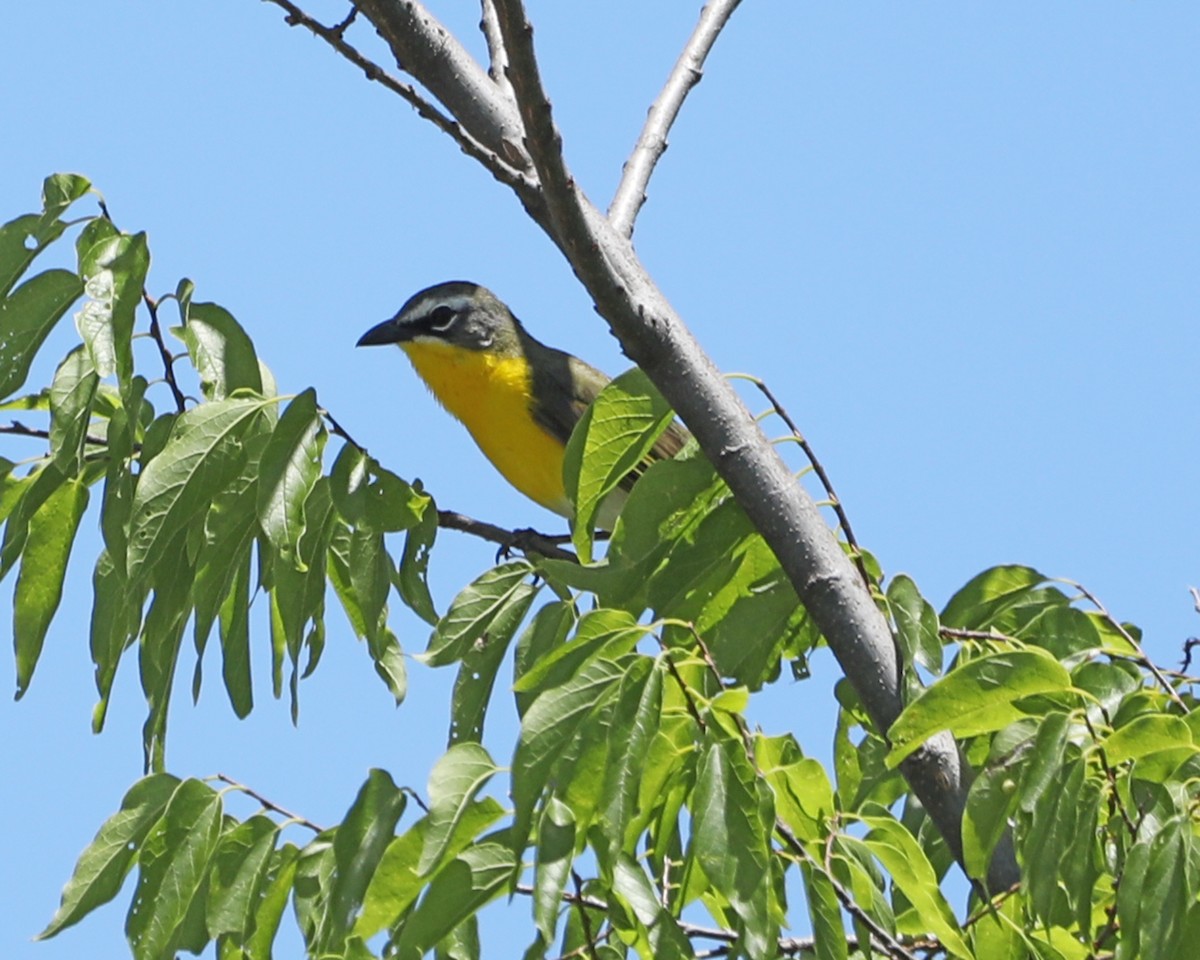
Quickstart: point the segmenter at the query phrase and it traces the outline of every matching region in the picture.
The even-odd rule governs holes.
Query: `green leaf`
[[[114,898],[119,891],[147,834],[159,819],[179,784],[177,777],[165,774],[154,774],[139,781],[125,794],[118,812],[105,821],[93,840],[80,856],[71,878],[63,889],[61,903],[53,918],[36,939],[45,939],[76,923],[93,910]]]
[[[150,257],[145,234],[123,235],[106,219],[97,219],[88,224],[80,234],[77,243],[80,276],[84,278],[88,300],[76,318],[76,324],[96,370],[102,378],[116,371],[123,395],[127,393],[133,374],[132,340],[136,311],[141,301],[150,264]]]
[[[287,562],[300,563],[295,553],[305,525],[304,505],[321,471],[321,457],[326,437],[317,408],[315,391],[311,387],[295,398],[281,415],[263,452],[258,477],[258,515],[265,535]]]
[[[387,926],[391,926],[416,900],[428,878],[420,876],[416,869],[429,821],[427,816],[414,824],[407,832],[390,843],[368,888],[360,917],[354,929],[355,935],[368,939]],[[486,797],[468,806],[458,821],[443,855],[443,861],[455,858],[506,813],[494,798]]]
[[[248,716],[253,707],[253,687],[251,673],[249,642],[249,611],[251,600],[251,581],[250,558],[248,550],[234,568],[233,587],[220,608],[220,632],[222,659],[222,679],[234,713],[240,720]]]
[[[672,421],[673,411],[642,370],[634,367],[606,385],[578,423],[567,446],[563,467],[564,482],[568,496],[576,506],[571,536],[581,559],[586,563],[592,559],[592,532],[601,503],[645,460],[655,442]]]
[[[979,574],[962,587],[947,603],[941,615],[941,622],[957,628],[982,630],[990,627],[997,616],[1021,600],[1032,590],[1048,578],[1030,567],[1011,565],[993,567]]]
[[[99,378],[85,350],[80,346],[71,351],[58,367],[51,385],[49,397],[51,414],[50,427],[50,447],[56,463],[69,476],[77,475],[82,465],[82,459],[93,402],[99,382]]]
[[[255,910],[252,933],[245,944],[246,960],[271,960],[271,946],[280,923],[295,878],[299,851],[294,845],[289,843],[276,850],[270,859],[266,876],[263,881],[261,898]]]
[[[528,836],[532,821],[534,804],[545,788],[550,769],[594,710],[615,692],[624,671],[623,663],[598,657],[587,663],[580,672],[561,685],[545,692],[531,705],[524,717],[512,767],[512,794],[515,806],[512,840],[514,850],[521,850]]]
[[[971,960],[972,955],[951,909],[938,888],[938,877],[920,844],[904,826],[885,812],[881,815],[863,816],[859,819],[870,828],[864,841],[886,870],[916,912],[916,918],[904,932],[915,934],[934,932],[947,952],[964,960]]]
[[[663,702],[663,676],[667,669],[665,659],[661,656],[652,663],[643,657],[637,660],[622,680],[608,735],[608,749],[601,803],[601,828],[607,841],[607,861],[612,863],[626,846],[626,835],[644,772],[644,764],[661,721]]]
[[[391,584],[392,563],[385,546],[383,533],[364,528],[354,530],[351,535],[349,562],[349,577],[363,620],[368,648],[377,674],[387,685],[397,704],[403,701],[407,691],[407,673],[402,651],[398,640],[387,625],[387,599]]]
[[[146,837],[139,855],[139,881],[126,921],[126,933],[136,960],[157,960],[173,954],[195,897],[202,893],[210,862],[218,844],[222,815],[221,797],[201,781],[190,779],[178,785],[161,819]]]
[[[160,561],[169,542],[207,509],[214,497],[238,476],[245,461],[245,441],[260,419],[264,401],[248,399],[229,399],[203,404],[180,415],[165,448],[143,468],[136,488],[129,540],[128,568],[130,579],[135,581]]]
[[[506,889],[518,864],[511,849],[503,842],[485,841],[466,850],[435,876],[426,893],[402,928],[395,946],[395,956],[400,960],[416,960],[454,930],[465,919]]]
[[[75,202],[91,190],[91,181],[82,175],[67,173],[54,173],[44,179],[42,188],[43,216],[46,220],[59,217]]]
[[[535,923],[545,943],[553,942],[559,913],[563,906],[562,897],[574,858],[576,833],[575,817],[570,807],[555,797],[551,797],[545,806],[537,833],[537,852],[535,866],[534,899],[533,908]]]
[[[601,654],[614,658],[632,650],[641,639],[651,632],[648,626],[637,623],[636,618],[626,611],[601,608],[589,611],[578,620],[574,635],[570,640],[544,652],[521,676],[513,688],[519,693],[534,691],[559,685],[578,671],[592,657]]]
[[[27,690],[42,649],[47,630],[60,602],[67,563],[77,530],[88,501],[88,489],[82,481],[72,479],[56,489],[30,519],[21,568],[14,593],[13,610],[13,630],[17,667],[17,700]]]
[[[1197,875],[1200,864],[1200,851],[1189,818],[1175,817],[1168,821],[1151,841],[1144,883],[1139,887],[1144,903],[1153,907],[1141,911],[1139,938],[1142,956],[1177,957],[1191,955],[1196,945],[1191,943],[1186,951],[1180,952],[1188,907],[1195,903]]]
[[[237,321],[228,311],[214,303],[196,303],[187,298],[179,301],[183,326],[180,334],[200,378],[202,391],[207,400],[223,400],[229,398],[235,390],[245,388],[259,394],[264,392],[259,362],[251,340]]]
[[[893,769],[930,737],[943,730],[949,730],[957,737],[969,737],[997,730],[1025,715],[1016,702],[1030,696],[1065,692],[1071,689],[1069,672],[1054,657],[1037,649],[996,652],[972,661],[946,675],[907,706],[888,732],[893,748],[887,759],[888,767]]]
[[[419,523],[408,530],[396,581],[396,587],[404,603],[430,626],[435,626],[439,619],[428,585],[428,566],[432,548],[436,538],[438,527],[437,511],[431,506],[426,508]]]
[[[336,869],[329,897],[327,919],[323,927],[322,945],[325,950],[335,951],[340,948],[351,929],[372,876],[394,834],[395,827],[406,806],[406,797],[384,770],[372,769],[343,822],[337,829],[333,845]]]
[[[818,761],[802,756],[793,738],[785,737],[768,738],[760,734],[756,740],[756,761],[775,794],[778,815],[800,840],[813,842],[824,839],[836,810],[833,789],[825,769]]]
[[[431,772],[428,784],[429,807],[427,828],[417,868],[419,874],[426,875],[441,863],[455,830],[477,794],[498,769],[487,751],[477,743],[464,742],[452,745],[438,761]]]
[[[254,929],[255,913],[270,866],[280,828],[274,821],[264,815],[255,815],[228,831],[222,836],[214,858],[208,894],[206,917],[208,936],[214,939],[222,935],[233,935],[239,943],[244,942]]]
[[[365,490],[365,508],[362,522],[365,527],[382,532],[401,532],[415,527],[421,520],[431,500],[429,496],[418,491],[411,485],[373,459],[368,459],[368,466],[370,479]]]
[[[964,868],[971,878],[982,881],[986,879],[993,852],[1004,832],[1016,801],[1016,785],[1011,771],[1005,768],[983,770],[971,784],[962,823],[962,837]]]
[[[449,740],[451,744],[466,741],[481,741],[483,733],[484,723],[496,676],[515,631],[524,618],[538,591],[536,587],[523,582],[503,609],[491,623],[486,633],[470,646],[463,655],[451,698],[451,720]]]
[[[942,646],[937,615],[931,604],[921,596],[913,580],[905,574],[899,574],[892,579],[887,590],[888,606],[895,624],[905,663],[918,664],[935,673],[940,673],[942,666]]]
[[[1193,741],[1191,729],[1183,719],[1166,714],[1151,714],[1138,717],[1118,729],[1106,738],[1101,745],[1104,749],[1108,764],[1114,766],[1129,760],[1139,759],[1160,751],[1181,750],[1185,754],[1194,754],[1199,750]]]
[[[806,862],[800,862],[800,868],[804,883],[814,937],[814,953],[818,960],[848,960],[849,952],[838,900],[832,883],[827,875]]]
[[[1027,813],[1033,811],[1039,799],[1058,775],[1064,761],[1071,718],[1066,713],[1056,711],[1045,715],[1040,721],[1023,774],[1018,794],[1020,809]]]
[[[165,738],[168,710],[183,633],[191,610],[190,589],[194,574],[184,540],[176,537],[173,546],[156,566],[153,575],[155,579],[154,597],[144,622],[139,645],[139,668],[141,684],[149,710],[143,729],[143,743],[147,770],[162,770],[165,760]]]
[[[520,592],[520,587],[533,571],[533,566],[524,560],[513,560],[495,567],[481,575],[459,593],[431,635],[427,650],[416,658],[430,666],[442,666],[461,660],[469,646],[485,634],[493,622]]]
[[[0,300],[6,295],[39,253],[60,237],[67,227],[59,218],[66,209],[90,189],[90,182],[78,175],[66,174],[54,174],[44,180],[42,193],[43,213],[20,216],[0,227]]]
[[[18,287],[7,297],[0,301],[0,399],[6,398],[21,388],[25,381],[36,353],[57,322],[83,291],[82,283],[74,273],[60,269],[53,269],[36,275]]]
[[[91,658],[95,666],[95,681],[99,699],[93,713],[92,732],[99,733],[104,725],[110,693],[121,656],[137,634],[144,592],[134,598],[113,561],[110,552],[106,549],[101,551],[95,566],[92,579],[94,596],[90,625],[89,643]]]
[[[693,819],[692,843],[694,854],[705,874],[729,901],[742,924],[741,935],[749,957],[773,957],[777,954],[778,926],[771,904],[771,884],[766,881],[771,871],[770,837],[773,830],[774,818],[770,792],[756,777],[745,756],[744,747],[732,739],[722,739],[710,744],[702,758],[692,799]]]
[[[694,957],[694,953],[687,938],[672,915],[663,906],[644,870],[629,855],[621,855],[617,861],[613,874],[613,888],[615,895],[631,909],[644,935],[644,948],[638,943],[640,954],[653,956],[657,960],[670,960]]]
[[[559,600],[546,603],[535,614],[517,642],[513,665],[513,687],[519,716],[523,716],[535,698],[535,694],[521,691],[526,674],[537,667],[549,653],[563,643],[577,620],[577,612],[572,602]]]

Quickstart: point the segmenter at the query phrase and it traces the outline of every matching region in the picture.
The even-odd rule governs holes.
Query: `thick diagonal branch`
[[[526,132],[526,144],[545,194],[554,238],[629,356],[642,367],[675,408],[772,550],[860,697],[877,728],[885,733],[902,709],[899,663],[891,631],[853,566],[825,524],[815,504],[794,477],[729,384],[724,380],[642,267],[630,245],[581,194],[566,167],[533,50],[532,30],[520,0],[495,0],[510,64],[510,77]],[[956,855],[961,859],[960,823],[967,790],[957,746],[949,735],[938,735],[903,765],[905,775]],[[996,861],[990,881],[996,890],[1017,880],[1015,863]]]

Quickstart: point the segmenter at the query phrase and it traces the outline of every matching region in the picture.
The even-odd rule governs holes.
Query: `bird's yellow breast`
[[[568,517],[571,511],[562,483],[563,446],[533,419],[532,381],[526,358],[493,355],[425,339],[401,344],[414,367],[441,405],[463,423],[485,455],[511,484],[540,505]]]

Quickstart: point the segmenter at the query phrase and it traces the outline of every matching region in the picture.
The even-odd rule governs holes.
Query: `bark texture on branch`
[[[533,51],[533,32],[520,0],[493,0],[515,103],[418,3],[407,0],[360,0],[358,5],[390,45],[402,67],[432,92],[474,137],[500,151],[514,142],[536,176],[536,188],[518,191],[521,201],[561,250],[628,356],[643,368],[684,421],[778,559],[878,729],[885,733],[902,709],[899,661],[890,628],[815,504],[785,464],[730,385],[718,371],[640,263],[623,225],[620,231],[582,194],[567,168]],[[949,734],[933,737],[902,764],[903,774],[961,861],[960,825],[967,789],[958,748]],[[1011,847],[1003,844],[993,861],[989,885],[994,890],[1007,888],[1019,879]]]

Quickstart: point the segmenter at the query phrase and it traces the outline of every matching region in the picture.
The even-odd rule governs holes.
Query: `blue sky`
[[[1200,11],[1193,3],[1090,2],[1086,4],[744,3],[719,43],[674,132],[639,222],[635,244],[662,288],[722,369],[753,372],[768,381],[813,443],[840,491],[860,539],[891,573],[907,571],[938,606],[973,573],[998,562],[1021,562],[1086,583],[1117,615],[1140,625],[1157,660],[1175,666],[1184,638],[1200,631],[1186,588],[1200,582],[1200,500],[1196,497],[1200,278],[1200,136],[1198,132]],[[406,106],[262,3],[239,0],[186,4],[44,0],[6,10],[0,54],[0,220],[35,209],[42,176],[65,169],[92,177],[121,227],[149,231],[153,292],[168,292],[183,275],[241,319],[286,393],[315,384],[322,403],[388,467],[424,481],[442,505],[504,525],[555,529],[560,521],[505,488],[460,429],[436,408],[398,352],[353,350],[355,339],[421,286],[449,278],[489,284],[539,337],[615,373],[626,364],[563,261],[502,188]],[[142,703],[132,660],[122,667],[106,732],[89,734],[93,697],[86,642],[91,557],[80,552],[32,687],[22,702],[0,705],[0,756],[9,780],[0,802],[9,829],[7,894],[0,906],[0,954],[16,958],[123,957],[121,925],[128,896],[47,945],[28,942],[51,914],[77,855],[140,771]],[[443,745],[449,675],[412,664],[410,699],[397,711],[336,611],[324,663],[302,687],[299,728],[265,686],[266,633],[257,632],[257,710],[243,723],[231,717],[212,658],[199,706],[179,687],[167,760],[179,775],[229,774],[320,823],[339,819],[371,765],[419,787]],[[557,3],[531,2],[543,67],[574,172],[598,206],[607,204],[640,125],[699,9],[695,3]],[[831,665],[822,661],[813,682],[770,690],[755,715],[767,730],[803,729],[805,750],[826,755]],[[445,533],[432,570],[440,605],[492,560],[489,546]],[[478,50],[475,4],[432,5]],[[399,610],[392,624],[410,652],[424,648],[426,628]],[[52,361],[73,343],[68,323],[46,348]],[[9,438],[2,452],[13,458],[34,452]],[[324,2],[311,9],[333,20],[344,7]],[[369,29],[350,37],[373,51]]]

